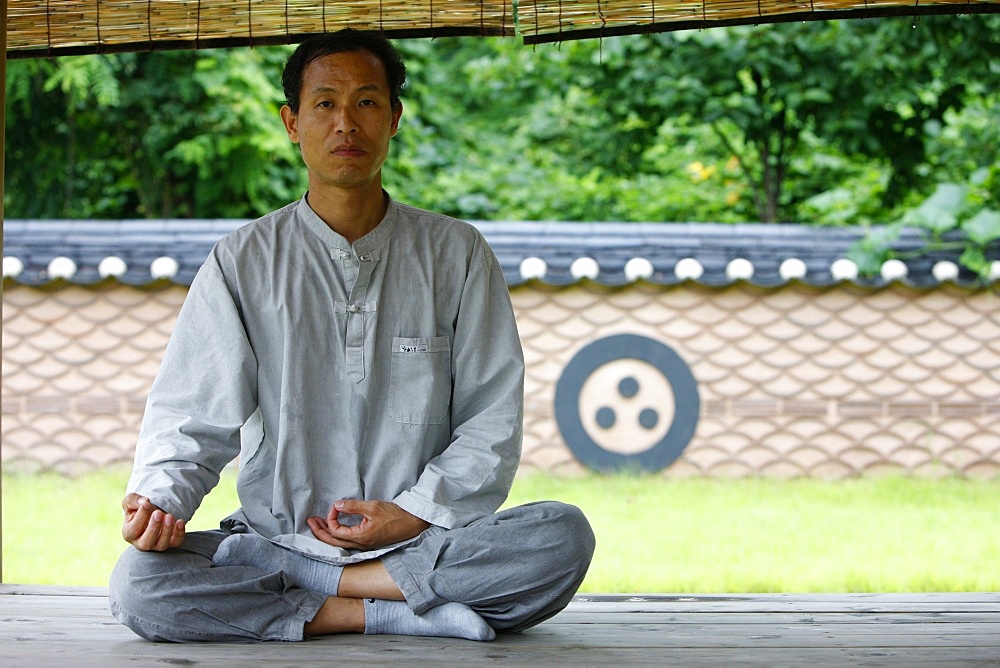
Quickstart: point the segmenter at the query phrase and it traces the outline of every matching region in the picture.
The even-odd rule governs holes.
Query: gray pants
[[[583,513],[573,506],[555,502],[541,502],[508,509],[458,529],[421,537],[416,542],[380,558],[412,609],[418,614],[449,601],[467,604],[497,631],[520,631],[539,623],[563,610],[582,583],[595,549],[594,535]],[[215,566],[211,559],[227,534],[221,530],[189,533],[182,547],[162,552],[142,552],[129,546],[116,565],[110,580],[110,607],[115,617],[143,638],[160,641],[302,640],[304,623],[312,619],[328,596],[299,588],[282,572],[270,573],[251,566]]]

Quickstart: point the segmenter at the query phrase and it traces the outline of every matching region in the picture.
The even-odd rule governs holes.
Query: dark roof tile
[[[647,280],[661,285],[683,282],[674,272],[679,260],[693,257],[705,269],[697,283],[719,287],[733,282],[726,270],[734,259],[747,259],[754,267],[749,283],[771,287],[788,282],[780,273],[781,262],[795,257],[808,268],[802,282],[821,287],[839,282],[830,269],[865,232],[857,228],[814,227],[790,224],[757,224],[512,222],[474,222],[496,252],[508,284],[518,285],[532,279],[522,276],[521,265],[526,258],[539,257],[547,266],[542,282],[559,287],[585,280],[573,274],[572,265],[579,258],[592,257],[601,268],[595,282],[613,287],[631,282],[624,269],[634,257],[650,261],[654,272]],[[115,255],[127,263],[127,271],[117,279],[130,285],[145,285],[154,282],[149,265],[160,256],[172,257],[179,264],[173,283],[189,284],[215,242],[224,235],[250,221],[239,220],[125,220],[121,221],[7,220],[4,225],[4,256],[21,261],[24,270],[9,279],[32,286],[51,282],[47,266],[54,257],[70,257],[77,265],[77,273],[68,280],[84,285],[102,281],[98,268],[102,259]],[[938,260],[958,261],[958,252],[938,252],[907,260],[908,272],[905,283],[923,288],[939,284],[930,270]],[[895,246],[899,250],[914,250],[922,245],[918,232],[906,230]],[[963,267],[958,282],[972,284],[975,277]],[[866,285],[884,284],[882,278],[859,278],[855,282]],[[1000,258],[999,246],[993,254]]]

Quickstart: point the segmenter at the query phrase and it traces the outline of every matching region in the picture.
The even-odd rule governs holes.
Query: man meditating
[[[483,640],[536,625],[565,607],[585,577],[594,549],[593,531],[578,508],[551,501],[496,511],[507,496],[519,461],[523,412],[523,359],[507,288],[496,259],[474,226],[394,202],[382,188],[381,169],[401,117],[405,67],[393,46],[379,35],[348,30],[309,39],[289,58],[282,79],[287,102],[280,114],[290,141],[299,144],[309,177],[306,196],[228,235],[216,245],[193,281],[149,396],[126,497],[123,536],[130,544],[110,578],[110,605],[115,617],[145,639],[172,641],[301,640],[305,636],[349,632],[445,636]],[[237,454],[240,509],[222,522],[220,530],[187,533],[185,524]]]

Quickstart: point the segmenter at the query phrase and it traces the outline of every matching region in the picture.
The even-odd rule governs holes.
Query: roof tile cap
[[[797,279],[801,279],[805,277],[807,272],[807,265],[803,260],[796,258],[788,258],[782,262],[779,268],[779,274],[783,280],[787,281]]]
[[[731,280],[748,280],[753,277],[755,270],[753,263],[749,260],[745,258],[737,258],[728,263],[726,270],[726,276]]]
[[[832,263],[830,270],[834,279],[840,281],[852,281],[857,279],[859,273],[859,269],[856,263],[849,259],[845,258],[840,258]]]
[[[24,265],[23,261],[16,257],[10,256],[5,256],[2,260],[2,271],[3,277],[17,278],[24,270]]]
[[[652,277],[654,273],[654,268],[652,264],[647,258],[636,257],[629,260],[624,267],[624,271],[626,278],[630,281],[636,281],[642,279],[648,279]]]
[[[172,257],[162,256],[154,259],[150,266],[150,274],[155,279],[170,279],[177,275],[179,268],[179,263]]]
[[[896,259],[890,259],[883,263],[880,270],[881,277],[886,281],[893,281],[905,278],[908,274],[908,268],[906,264],[900,260]]]
[[[704,275],[704,267],[697,259],[688,257],[680,260],[674,268],[674,272],[677,278],[681,280],[698,280]]]
[[[103,278],[114,277],[119,277],[125,274],[127,270],[127,265],[125,261],[116,256],[108,256],[101,260],[98,266],[99,275]]]
[[[580,257],[573,261],[570,267],[570,272],[573,277],[578,280],[585,278],[593,280],[596,279],[600,272],[600,268],[598,263],[594,258],[588,257]]]
[[[543,259],[533,256],[524,259],[520,264],[519,269],[520,274],[523,280],[543,279],[547,273],[547,264]]]
[[[70,258],[63,256],[59,256],[52,259],[47,266],[47,273],[50,279],[64,279],[69,280],[77,273],[77,264]]]
[[[959,276],[959,268],[957,264],[951,261],[943,260],[934,264],[932,268],[932,274],[938,282],[955,281]]]

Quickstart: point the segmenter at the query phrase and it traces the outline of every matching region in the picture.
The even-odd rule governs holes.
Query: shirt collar
[[[309,229],[332,251],[353,252],[359,255],[369,253],[381,247],[390,238],[398,217],[398,204],[383,190],[387,203],[386,214],[376,227],[366,235],[354,242],[353,248],[346,238],[332,230],[315,212],[309,205],[306,198],[308,192],[302,197],[297,208],[297,214]]]

